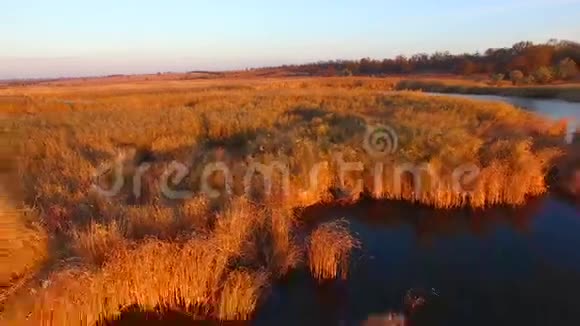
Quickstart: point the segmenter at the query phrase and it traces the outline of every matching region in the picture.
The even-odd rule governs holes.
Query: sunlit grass
[[[10,225],[0,229],[3,238],[28,239],[45,249],[43,231],[49,234],[66,264],[57,268],[47,266],[49,286],[37,290],[36,294],[7,309],[13,323],[23,322],[65,324],[93,323],[104,318],[113,318],[135,304],[144,309],[160,308],[189,310],[201,318],[248,319],[257,307],[269,284],[305,263],[317,279],[346,278],[350,252],[359,244],[344,224],[333,222],[321,225],[309,236],[308,246],[301,246],[296,235],[299,225],[294,208],[340,199],[354,200],[364,193],[377,198],[400,199],[440,208],[470,207],[483,208],[495,205],[522,205],[528,197],[539,195],[548,190],[544,178],[554,158],[559,157],[565,127],[504,104],[424,96],[414,92],[389,92],[393,81],[368,78],[322,78],[312,79],[222,82],[180,85],[173,88],[167,84],[50,88],[30,90],[35,102],[11,101],[3,128],[12,132],[6,146],[14,149],[15,178],[22,189],[22,204],[40,218],[43,229],[30,238],[22,216],[2,211]],[[363,146],[368,126],[390,125],[398,138],[397,150],[382,157],[371,156]],[[176,162],[185,166],[189,172],[171,187],[193,194],[189,199],[167,198],[160,183],[167,168]],[[114,168],[96,179],[96,170],[119,161],[125,181],[118,194],[110,198],[99,195],[92,186],[112,186]],[[0,248],[22,259],[15,265],[2,265],[2,276],[26,273],[41,255],[19,254],[11,240]],[[468,185],[468,192],[458,192],[453,183],[454,170],[464,165],[476,166],[482,173]],[[415,167],[426,163],[437,179],[420,171],[414,178],[396,173],[400,165]],[[270,185],[259,172],[248,175],[248,168],[258,163],[274,166]],[[341,181],[340,161],[360,164],[361,170],[344,173]],[[208,164],[228,168],[229,175],[219,172],[203,175]],[[141,173],[141,192],[134,193],[135,173]],[[204,182],[219,195],[214,198],[203,193]],[[56,101],[63,98],[74,100],[72,105]]]
[[[321,281],[339,278],[346,279],[348,275],[350,262],[350,258],[352,250],[360,246],[360,242],[349,232],[345,219],[321,224],[313,231],[308,240],[307,252],[309,268],[314,277]]]

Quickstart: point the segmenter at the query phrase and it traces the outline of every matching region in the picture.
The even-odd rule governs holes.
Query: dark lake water
[[[267,301],[257,313],[256,325],[280,324],[285,325],[358,325],[370,315],[391,312],[406,312],[408,321],[415,325],[580,325],[580,209],[574,204],[550,197],[532,200],[526,207],[476,211],[466,210],[447,212],[415,207],[402,203],[367,201],[352,207],[312,208],[304,214],[320,217],[323,212],[329,219],[346,217],[349,221],[351,229],[362,242],[362,248],[355,253],[348,280],[319,285],[305,272],[297,272],[285,282],[275,286]],[[414,293],[426,298],[424,305],[411,313],[404,297]]]

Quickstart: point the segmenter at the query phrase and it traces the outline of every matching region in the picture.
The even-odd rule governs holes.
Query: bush
[[[522,79],[522,83],[528,85],[530,85],[536,83],[536,81],[533,75],[528,75]]]
[[[491,76],[492,84],[497,85],[499,85],[500,84],[503,79],[504,81],[505,75],[501,73],[496,73],[498,74],[494,74]]]
[[[557,67],[557,76],[559,79],[566,80],[572,79],[576,76],[578,72],[578,68],[576,63],[571,59],[570,58],[566,58],[561,61],[560,62]]]
[[[342,76],[349,77],[353,76],[353,72],[349,69],[347,68],[343,70],[342,69],[341,74]]]
[[[539,68],[533,74],[536,81],[541,84],[545,84],[548,83],[553,80],[553,73],[551,69],[547,67],[544,66]]]
[[[510,72],[510,76],[509,76],[512,83],[514,85],[520,84],[524,78],[524,74],[519,70],[514,70]]]

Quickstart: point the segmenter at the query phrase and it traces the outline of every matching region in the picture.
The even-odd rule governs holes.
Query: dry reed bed
[[[319,225],[309,236],[307,248],[307,253],[309,268],[313,276],[320,281],[336,279],[337,278],[346,279],[348,275],[350,260],[350,256],[353,249],[360,247],[360,242],[349,232],[347,220],[337,220]]]
[[[17,292],[38,269],[47,258],[47,235],[38,221],[38,215],[29,210],[24,210],[19,204],[19,190],[17,186],[18,182],[13,175],[13,161],[7,154],[10,148],[2,136],[0,142],[0,261],[0,311],[3,304],[13,293]]]
[[[80,257],[80,265],[54,272],[46,289],[40,289],[30,304],[16,304],[6,315],[15,316],[9,322],[71,324],[116,317],[124,308],[136,304],[145,309],[158,307],[188,309],[203,317],[222,319],[249,319],[269,283],[299,265],[303,255],[294,238],[296,223],[291,208],[333,199],[330,190],[339,189],[353,198],[363,190],[378,198],[404,199],[444,208],[462,206],[482,207],[499,204],[522,204],[527,197],[545,192],[544,175],[552,159],[559,155],[564,127],[506,105],[433,97],[407,92],[385,94],[363,81],[333,91],[333,78],[290,86],[273,83],[254,87],[206,88],[143,94],[119,92],[78,95],[81,102],[69,107],[49,101],[63,94],[44,95],[48,107],[12,106],[12,116],[3,126],[14,134],[8,141],[16,148],[18,182],[23,186],[23,201],[42,218],[45,230],[62,241],[62,257]],[[315,275],[324,279],[345,275],[348,252],[357,244],[340,225],[324,225],[310,238],[309,261]],[[368,125],[387,124],[397,131],[399,149],[382,159],[369,155],[362,146]],[[434,181],[426,177],[424,192],[410,187],[396,188],[393,166],[429,163],[439,180],[438,188],[428,186]],[[173,161],[186,165],[190,173],[173,187],[193,192],[193,198],[173,201],[162,194],[158,181]],[[112,171],[95,181],[95,172],[101,165],[119,161],[126,183],[116,196],[104,199],[92,190],[95,183],[109,185]],[[454,168],[468,162],[481,168],[481,175],[471,187],[471,195],[456,193],[451,180]],[[288,170],[273,173],[270,193],[260,175],[250,175],[250,191],[244,191],[248,167],[255,163],[284,165]],[[209,183],[222,196],[209,199],[200,194],[205,166],[218,163],[229,168],[230,176],[215,172],[206,176]],[[341,183],[338,157],[347,162],[361,162],[363,171],[347,173]],[[151,166],[142,175],[142,192],[134,195],[131,178],[145,162]],[[384,172],[375,178],[376,163],[382,163]],[[364,180],[362,189],[354,187],[359,179]],[[312,178],[312,169],[317,165],[318,173]],[[331,256],[319,255],[327,249]],[[374,183],[383,183],[379,190]]]
[[[36,299],[20,306],[8,316],[10,323],[15,325],[29,323],[55,325],[93,324],[103,319],[114,319],[125,309],[137,305],[143,309],[178,309],[188,311],[199,318],[211,318],[224,320],[249,319],[262,298],[263,290],[277,277],[294,268],[301,258],[299,250],[294,242],[290,223],[293,219],[290,212],[277,209],[260,208],[243,199],[237,199],[217,218],[215,228],[210,234],[192,235],[171,242],[151,238],[138,242],[118,244],[112,248],[102,245],[112,238],[119,239],[118,228],[100,229],[92,224],[83,236],[77,239],[77,245],[86,247],[80,254],[86,253],[92,263],[96,257],[107,257],[100,261],[101,267],[83,264],[76,267],[67,267],[52,274],[48,288],[40,289]]]
[[[91,183],[91,177],[97,164],[113,159],[120,145],[128,143],[137,148],[147,148],[160,158],[160,168],[173,160],[189,165],[193,170],[187,181],[191,190],[198,190],[205,163],[223,162],[233,170],[234,190],[242,189],[244,166],[256,162],[264,163],[279,162],[290,167],[292,186],[291,200],[310,195],[296,189],[308,189],[308,174],[317,163],[329,162],[329,177],[319,182],[321,187],[336,174],[335,158],[338,153],[350,162],[362,162],[371,178],[376,160],[365,153],[362,147],[366,125],[385,124],[393,126],[399,135],[399,150],[388,157],[384,174],[384,189],[376,196],[413,200],[440,207],[453,207],[467,204],[466,198],[453,192],[449,180],[453,169],[462,164],[472,163],[481,167],[484,172],[468,204],[478,207],[504,203],[521,204],[527,195],[536,195],[544,191],[543,177],[545,165],[558,151],[555,141],[561,136],[563,128],[503,104],[482,104],[456,99],[434,99],[415,94],[385,95],[362,91],[339,95],[313,92],[278,94],[245,91],[226,95],[221,93],[188,100],[188,106],[159,110],[155,108],[138,110],[102,109],[73,111],[67,115],[69,120],[61,128],[42,128],[42,125],[59,125],[62,113],[49,113],[27,120],[28,132],[33,134],[22,145],[23,156],[49,157],[41,167],[33,160],[25,159],[20,168],[34,179],[27,183],[30,194],[52,204],[72,199],[76,203]],[[441,186],[412,196],[398,192],[393,186],[393,168],[406,163],[416,164],[429,163],[440,178]],[[310,201],[315,202],[321,194],[319,190]],[[494,184],[500,177],[503,184]],[[519,190],[514,188],[514,184],[522,185]],[[61,171],[59,175],[48,171]],[[237,166],[240,174],[234,174]]]
[[[23,213],[17,210],[11,202],[0,193],[0,305],[27,280],[31,273],[35,271],[46,257],[46,234],[39,225],[34,224],[33,219],[25,217]]]

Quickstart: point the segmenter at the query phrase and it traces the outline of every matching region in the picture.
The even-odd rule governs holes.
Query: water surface
[[[542,99],[519,97],[509,96],[487,95],[464,94],[444,93],[426,93],[438,96],[447,96],[465,98],[476,100],[492,101],[508,103],[517,107],[529,110],[540,114],[544,116],[555,120],[566,119],[570,121],[569,126],[569,131],[568,138],[576,130],[580,130],[580,103],[576,102],[572,102],[556,99]]]
[[[354,254],[349,280],[319,285],[304,271],[294,273],[289,279],[275,286],[267,301],[258,312],[256,324],[311,325],[358,325],[370,315],[390,312],[403,312],[417,325],[580,325],[580,209],[571,203],[549,197],[534,200],[524,207],[478,211],[464,210],[448,212],[416,207],[402,203],[367,201],[352,207],[314,208],[304,213],[315,218],[325,214],[329,219],[346,217],[352,230],[362,242],[362,248]],[[410,293],[421,293],[427,301],[422,307],[411,312],[404,298]]]

